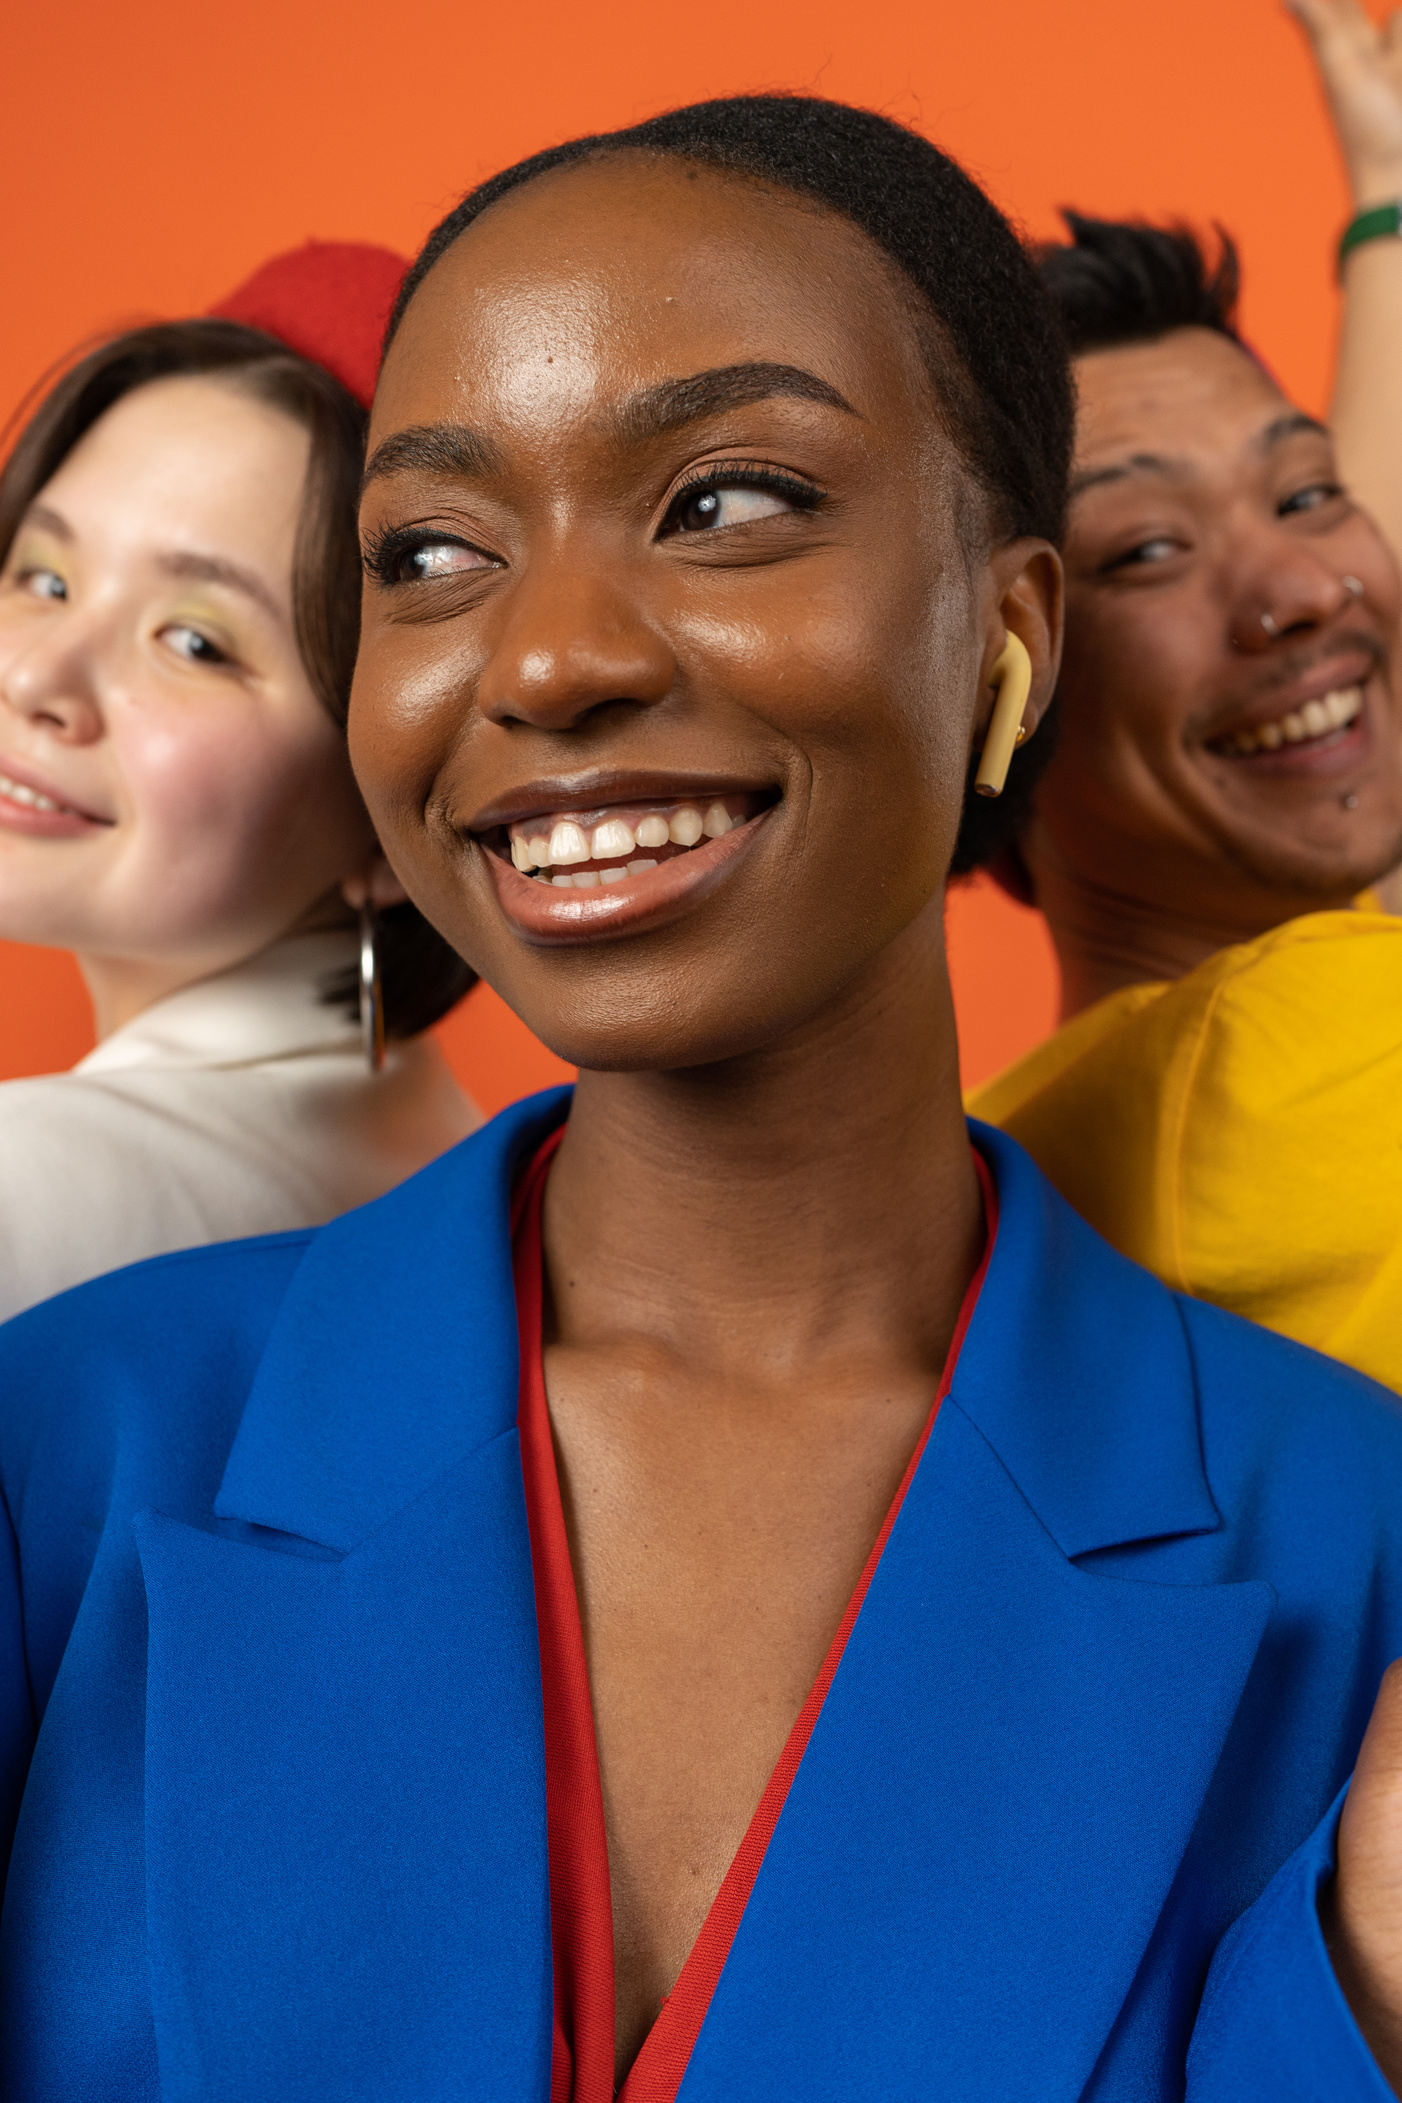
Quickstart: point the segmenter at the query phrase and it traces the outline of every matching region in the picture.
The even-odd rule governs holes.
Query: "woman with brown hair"
[[[273,262],[211,317],[134,329],[95,348],[54,385],[20,435],[0,484],[0,936],[74,950],[92,999],[100,1044],[73,1072],[0,1086],[0,1315],[120,1264],[185,1245],[319,1222],[386,1189],[466,1134],[477,1120],[424,1031],[471,984],[471,974],[403,898],[378,850],[345,756],[344,719],[360,613],[354,506],[380,325],[403,265],[383,251],[322,243]],[[364,1028],[358,958],[365,949]]]

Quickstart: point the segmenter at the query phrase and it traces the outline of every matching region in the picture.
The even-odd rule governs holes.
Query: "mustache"
[[[1363,629],[1341,630],[1324,641],[1311,643],[1303,641],[1272,664],[1252,689],[1254,696],[1265,696],[1291,688],[1337,659],[1366,656],[1370,675],[1385,662],[1386,651],[1375,634]]]

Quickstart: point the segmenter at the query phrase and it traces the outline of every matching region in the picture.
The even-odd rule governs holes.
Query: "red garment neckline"
[[[512,1214],[513,1259],[520,1346],[519,1434],[537,1606],[544,1709],[547,1827],[554,1986],[551,2103],[613,2103],[615,2035],[613,1933],[606,1835],[590,1687],[545,1388],[542,1347],[543,1291],[541,1213],[548,1168],[564,1133],[561,1126],[540,1147],[519,1183]],[[974,1149],[987,1220],[984,1252],[964,1297],[934,1404],[812,1688],[797,1718],[688,1958],[618,2094],[618,2103],[673,2103],[788,1793],[951,1380],[988,1267],[997,1227],[997,1195],[990,1171]]]

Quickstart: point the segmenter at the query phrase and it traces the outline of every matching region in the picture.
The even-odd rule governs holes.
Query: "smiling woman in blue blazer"
[[[1166,1290],[1099,1242],[1006,1139],[963,1123],[941,931],[944,878],[993,842],[998,807],[964,798],[976,767],[995,791],[1049,702],[1059,653],[1059,530],[1073,420],[1064,363],[1034,275],[994,207],[945,157],[884,119],[818,102],[757,99],[702,107],[547,155],[487,184],[444,223],[406,283],[375,406],[362,519],[367,577],[352,753],[381,837],[417,903],[581,1077],[577,1091],[522,1104],[397,1192],[321,1230],[163,1258],[34,1310],[0,1335],[0,1464],[12,1547],[0,1647],[9,1866],[0,1957],[0,2088],[15,2098],[383,2103],[918,2099],[1383,2098],[1402,2006],[1385,1890],[1396,1848],[1387,1729],[1375,1730],[1340,1826],[1337,1805],[1402,1626],[1402,1416],[1357,1376]]]

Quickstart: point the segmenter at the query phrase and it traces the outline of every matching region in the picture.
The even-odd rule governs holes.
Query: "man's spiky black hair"
[[[1184,225],[1156,226],[1144,221],[1102,221],[1068,210],[1062,214],[1072,241],[1045,246],[1039,254],[1041,278],[1058,309],[1072,355],[1157,339],[1179,328],[1202,327],[1240,342],[1236,321],[1240,277],[1237,247],[1221,227],[1216,227],[1217,255],[1210,260],[1199,237]]]
[[[697,103],[616,132],[579,138],[531,157],[476,187],[434,230],[406,278],[385,336],[388,347],[414,294],[442,255],[484,210],[534,178],[589,159],[631,151],[701,162],[774,184],[840,214],[863,230],[913,282],[934,325],[928,333],[931,367],[952,441],[990,502],[1000,534],[1061,539],[1074,431],[1074,404],[1062,334],[1031,259],[998,209],[954,161],[919,135],[883,115],[818,98],[760,95]],[[993,858],[1014,831],[1050,741],[1038,736],[1015,755],[1007,797],[995,802],[972,795],[972,773],[952,872],[960,874]]]

